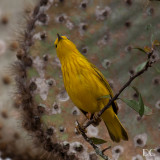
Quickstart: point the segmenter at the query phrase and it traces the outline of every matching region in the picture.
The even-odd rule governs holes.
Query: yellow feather
[[[65,88],[74,104],[80,109],[86,112],[89,112],[93,114],[99,111],[108,103],[109,99],[101,99],[99,100],[100,97],[105,95],[109,95],[113,98],[113,93],[107,81],[104,77],[102,73],[92,64],[79,52],[74,44],[64,36],[62,36],[60,40],[56,39],[55,43],[57,54],[60,60],[62,66],[61,67]],[[107,127],[110,136],[113,141],[119,142],[120,140],[121,139],[128,140],[128,136],[127,133],[116,115],[117,109],[117,104],[115,101],[114,104],[102,114],[102,118],[104,121]]]

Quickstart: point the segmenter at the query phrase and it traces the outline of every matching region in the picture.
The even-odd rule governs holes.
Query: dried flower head
[[[110,7],[107,6],[103,8],[103,9],[98,6],[97,7],[95,13],[97,21],[98,20],[104,20],[110,15],[111,11]]]
[[[144,147],[146,145],[147,141],[147,134],[145,133],[137,135],[134,137],[134,144],[136,148],[137,146],[140,147]]]
[[[111,63],[111,61],[107,59],[104,59],[102,63],[102,66],[106,69],[108,69],[110,67]]]
[[[75,106],[74,106],[71,111],[72,115],[80,115],[80,113],[79,109]]]
[[[57,104],[56,102],[53,104],[52,111],[51,110],[52,114],[60,114],[61,113],[61,109],[59,105],[60,104]]]
[[[116,146],[112,148],[112,152],[113,158],[118,159],[120,155],[124,152],[124,148],[122,146],[118,145],[119,146]]]
[[[55,18],[57,19],[55,19],[57,23],[65,23],[68,18],[69,17],[65,14],[60,14],[60,15]]]
[[[64,102],[69,100],[69,97],[67,92],[65,91],[67,90],[62,90],[58,95],[57,97],[59,101]]]

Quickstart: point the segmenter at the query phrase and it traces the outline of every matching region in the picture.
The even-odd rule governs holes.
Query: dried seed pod
[[[63,148],[68,151],[70,147],[70,146],[69,142],[65,141],[63,143]]]

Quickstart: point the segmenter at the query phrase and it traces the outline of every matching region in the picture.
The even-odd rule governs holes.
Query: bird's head
[[[60,61],[65,57],[70,55],[71,54],[76,50],[76,47],[73,42],[72,42],[65,36],[61,36],[58,34],[57,33],[57,38],[54,43],[58,57],[59,57]]]

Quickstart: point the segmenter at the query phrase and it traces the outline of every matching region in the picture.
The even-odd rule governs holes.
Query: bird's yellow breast
[[[92,67],[89,62],[85,59],[82,58],[84,57],[78,56],[73,55],[69,57],[68,56],[67,60],[62,62],[62,70],[64,83],[66,90],[74,104],[79,108],[87,112],[95,113],[101,109],[99,103],[101,102],[97,99],[100,97],[104,95],[108,95],[109,93],[105,86],[104,85],[98,78],[95,74],[95,73]],[[108,101],[105,100],[105,104],[107,104]]]

